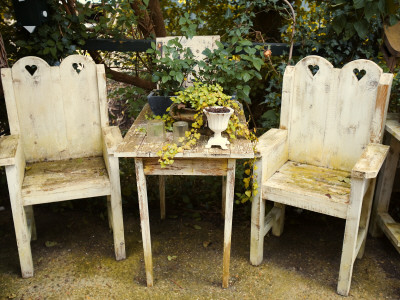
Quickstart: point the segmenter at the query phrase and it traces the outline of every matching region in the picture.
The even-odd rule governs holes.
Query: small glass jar
[[[165,141],[165,128],[164,121],[162,120],[150,120],[147,125],[147,142],[152,143],[161,143]]]
[[[174,123],[173,124],[173,142],[180,146],[184,143],[180,142],[181,138],[185,138],[185,132],[188,131],[188,122],[183,121],[179,121]]]

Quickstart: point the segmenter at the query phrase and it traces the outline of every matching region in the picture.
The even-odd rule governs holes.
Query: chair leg
[[[160,204],[160,214],[161,220],[164,220],[166,216],[166,212],[165,197],[165,176],[161,175],[159,177],[159,186]]]
[[[274,203],[274,207],[276,207],[280,209],[281,213],[280,212],[280,217],[276,220],[272,226],[272,233],[274,236],[278,236],[278,237],[283,233],[285,216],[285,205],[283,204],[278,203]]]
[[[27,278],[32,277],[34,272],[32,256],[30,242],[30,237],[25,210],[22,204],[22,200],[19,188],[18,180],[17,171],[15,166],[6,166],[6,172],[8,184],[12,212],[17,243],[22,277]]]
[[[264,228],[265,214],[265,202],[262,198],[262,191],[261,186],[258,191],[258,194],[253,197],[252,205],[251,220],[251,230],[250,253],[250,261],[252,265],[258,265],[262,263],[263,257],[264,236],[265,236]],[[262,181],[262,169],[261,158],[255,162],[255,166],[257,166],[254,171],[254,176],[256,176],[256,179],[260,186]]]
[[[109,222],[111,222],[111,226],[113,231],[114,245],[116,260],[121,260],[126,258],[125,244],[124,235],[123,216],[122,209],[122,202],[120,184],[119,169],[119,165],[118,158],[113,157],[109,157],[109,175],[111,183],[111,194],[107,202],[109,203],[108,205],[110,214],[109,215]]]
[[[375,178],[371,180],[370,179],[368,185],[368,189],[364,197],[362,209],[361,212],[359,229],[360,228],[367,230],[370,222],[370,219],[372,207],[373,197],[375,189],[376,180]],[[363,257],[365,249],[367,234],[365,234],[360,248],[357,255],[357,258],[360,259]]]
[[[36,227],[35,220],[34,216],[33,207],[31,204],[30,206],[26,206],[24,207],[26,216],[27,217],[27,221],[30,228],[31,234],[31,241],[35,241],[37,238]]]
[[[345,296],[348,295],[350,288],[353,269],[354,262],[357,255],[356,251],[361,209],[366,181],[365,179],[352,178],[350,200],[350,202],[347,214],[341,260],[337,290],[338,294]]]

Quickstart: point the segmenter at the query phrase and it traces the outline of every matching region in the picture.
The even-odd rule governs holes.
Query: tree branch
[[[88,51],[91,56],[96,63],[97,64],[104,64],[105,66],[106,74],[110,76],[111,79],[121,82],[137,86],[146,90],[151,90],[156,88],[156,84],[148,80],[143,79],[137,76],[133,76],[122,72],[115,71],[108,67],[101,56],[97,51]]]
[[[154,25],[154,29],[156,37],[166,37],[166,33],[165,24],[162,12],[160,5],[159,0],[150,0],[148,5],[150,12],[151,19]]]
[[[135,15],[139,17],[138,21],[138,25],[137,25],[139,29],[142,33],[145,39],[150,37],[151,35],[156,36],[154,29],[154,27],[152,23],[148,13],[146,9],[143,9],[144,6],[141,0],[133,0],[130,4],[131,7],[134,11]]]

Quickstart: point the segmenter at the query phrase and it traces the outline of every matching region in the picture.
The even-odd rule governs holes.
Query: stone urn
[[[233,114],[234,110],[231,108],[219,106],[211,106],[203,109],[204,114],[207,116],[208,126],[214,133],[214,136],[210,138],[205,148],[210,148],[213,146],[219,146],[223,149],[228,149],[227,147],[230,143],[226,137],[222,137],[221,133],[227,129],[228,123],[231,115]]]

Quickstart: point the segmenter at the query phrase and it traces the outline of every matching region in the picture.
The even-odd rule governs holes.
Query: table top
[[[133,124],[125,136],[122,143],[120,144],[115,152],[115,156],[120,157],[135,157],[140,158],[153,157],[158,157],[156,153],[165,145],[172,142],[172,132],[166,132],[166,141],[162,143],[150,143],[147,141],[146,130],[147,123],[146,114],[150,114],[151,110],[148,104],[146,104]],[[231,158],[235,159],[246,158],[255,158],[251,141],[241,138],[231,141],[231,145],[227,145],[228,149],[224,150],[218,147],[208,149],[204,148],[208,141],[209,137],[202,135],[196,145],[189,150],[184,150],[183,153],[178,153],[174,158]]]
[[[400,118],[400,114],[396,113],[388,113],[386,123],[385,130],[398,140],[400,141],[400,122],[399,124]]]

